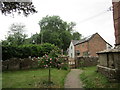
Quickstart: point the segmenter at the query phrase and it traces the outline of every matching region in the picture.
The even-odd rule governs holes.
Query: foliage
[[[3,15],[4,14],[5,15],[10,14],[14,14],[12,13],[17,12],[18,14],[22,14],[21,13],[25,16],[27,16],[31,13],[37,13],[37,11],[36,11],[34,6],[32,2],[4,2],[0,1],[0,9]]]
[[[74,32],[73,35],[73,40],[80,40],[82,35],[78,32]]]
[[[41,57],[46,54],[49,54],[51,52],[49,51],[56,50],[57,50],[56,53],[57,54],[61,53],[60,52],[59,48],[56,46],[52,44],[46,43],[38,45],[36,44],[31,44],[16,46],[6,45],[5,47],[3,44],[2,49],[2,59],[4,60],[15,57],[24,58],[28,58],[29,56],[36,57]]]
[[[18,48],[14,46],[8,46],[10,45],[6,46],[2,46],[2,60],[6,60],[13,57],[19,57],[16,55],[19,55],[17,51],[18,51]]]
[[[41,38],[42,36],[41,41],[45,43],[46,42],[51,43],[57,45],[57,46],[65,51],[68,47],[72,38],[72,36],[71,32],[73,32],[73,29],[75,25],[75,23],[71,22],[72,23],[68,23],[64,21],[58,16],[45,16],[47,17],[43,17],[41,21],[39,21],[40,29],[41,31],[40,32]]]
[[[12,25],[11,23],[10,30],[9,32],[8,30],[8,36],[5,38],[8,40],[5,40],[1,43],[4,45],[14,45],[18,46],[19,45],[24,44],[24,42],[27,36],[28,35],[24,34],[25,30],[25,25],[20,23],[13,23]]]
[[[59,57],[51,57],[45,54],[43,57],[42,56],[38,62],[40,67],[43,68],[50,68],[48,67],[52,68],[50,67],[54,68],[58,68],[58,69],[62,68],[65,69],[61,66],[65,64],[65,63],[64,59],[63,59]],[[66,66],[67,66],[67,65],[66,64]],[[65,66],[64,65],[64,67],[65,67]],[[66,70],[67,70],[67,69],[66,68]]]
[[[41,35],[37,33],[31,36],[31,37],[26,39],[24,43],[25,44],[41,44]]]
[[[85,88],[118,88],[119,87],[120,89],[119,85],[120,87],[120,84],[116,83],[112,83],[108,82],[108,79],[104,76],[101,74],[97,72],[96,71],[97,68],[95,67],[85,67],[82,74],[81,73],[80,77],[83,82]]]
[[[5,88],[49,88],[42,82],[45,82],[48,78],[48,69],[33,69],[31,70],[25,70],[15,71],[11,71],[3,72],[2,75],[2,87]],[[64,88],[64,82],[65,78],[69,71],[65,70],[60,70],[52,68],[51,71],[51,79],[54,83],[55,84],[51,87],[54,88]]]

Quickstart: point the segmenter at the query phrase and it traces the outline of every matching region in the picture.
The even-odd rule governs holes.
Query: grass
[[[101,74],[97,72],[96,73],[97,69],[94,65],[94,67],[85,67],[83,70],[83,72],[80,76],[81,80],[83,81],[84,87],[85,88],[119,88],[120,90],[120,83],[112,83],[108,82],[108,79],[104,76]]]
[[[47,88],[47,86],[42,82],[47,82],[48,78],[48,69],[37,69],[33,70],[29,70],[13,71],[7,71],[2,73],[2,88]],[[51,80],[53,83],[54,84],[50,87],[55,88],[63,88],[64,86],[64,80],[69,71],[70,70],[60,70],[52,68],[51,71]]]

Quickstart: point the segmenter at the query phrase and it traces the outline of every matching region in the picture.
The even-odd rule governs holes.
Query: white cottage
[[[73,46],[77,44],[79,40],[71,40],[71,41],[68,51],[68,56],[71,58],[75,58],[75,47]]]

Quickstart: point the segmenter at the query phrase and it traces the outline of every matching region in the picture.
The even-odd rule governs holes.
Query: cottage
[[[85,39],[77,40],[72,40],[70,44],[68,52],[68,56],[71,58],[75,58],[77,56],[97,56],[96,52],[102,51],[106,49],[110,49],[112,46],[108,43],[97,33],[96,33],[92,35],[84,38]]]

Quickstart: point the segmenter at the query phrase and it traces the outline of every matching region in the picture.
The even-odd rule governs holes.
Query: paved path
[[[80,74],[83,72],[79,69],[71,69],[71,70],[68,74],[66,78],[64,88],[82,88],[82,83],[80,79]]]

